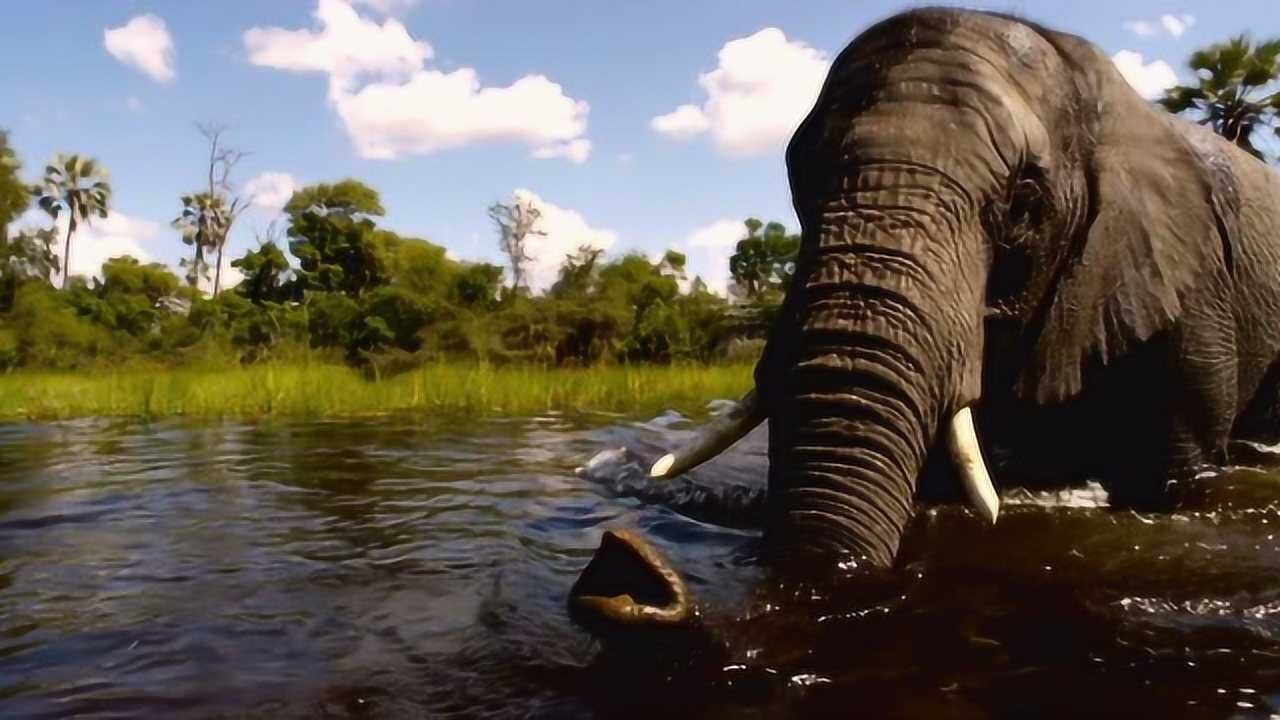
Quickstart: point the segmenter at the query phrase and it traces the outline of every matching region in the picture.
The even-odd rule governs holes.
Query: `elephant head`
[[[890,566],[915,507],[922,472],[931,458],[950,458],[948,478],[963,487],[982,515],[994,521],[999,502],[978,445],[973,416],[995,376],[1025,402],[1047,404],[1066,400],[1080,392],[1090,371],[1170,326],[1201,267],[1223,261],[1224,248],[1201,158],[1172,117],[1157,111],[1132,90],[1105,54],[1082,39],[997,14],[927,8],[893,16],[862,33],[835,61],[815,106],[790,141],[786,161],[803,239],[793,280],[755,373],[756,386],[737,413],[710,426],[699,441],[659,461],[652,474],[670,476],[714,455],[767,417],[769,424],[770,459],[765,546],[779,555]]]

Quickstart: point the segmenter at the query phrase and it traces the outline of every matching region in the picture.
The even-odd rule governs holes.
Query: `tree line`
[[[91,157],[56,155],[37,184],[25,185],[7,136],[0,134],[0,367],[74,368],[142,359],[161,363],[248,362],[307,354],[388,372],[440,358],[567,365],[626,362],[714,361],[763,336],[792,272],[800,239],[779,224],[748,220],[730,264],[734,282],[732,299],[711,293],[701,279],[688,277],[685,255],[670,250],[656,261],[638,253],[607,259],[601,249],[583,246],[563,259],[556,282],[538,296],[527,289],[528,241],[540,233],[538,209],[520,198],[488,208],[509,266],[452,260],[444,248],[423,239],[403,236],[378,225],[385,213],[378,191],[355,179],[315,184],[297,190],[283,208],[282,222],[259,234],[257,246],[229,262],[243,277],[234,288],[223,289],[220,270],[227,236],[247,201],[236,195],[228,176],[241,154],[223,146],[222,128],[201,128],[210,144],[207,187],[180,198],[181,211],[171,224],[190,252],[182,261],[183,278],[164,265],[122,256],[106,260],[97,279],[67,273],[77,229],[109,214],[112,191],[105,169]],[[33,201],[49,215],[51,227],[9,232],[8,227]],[[212,273],[212,293],[199,289]],[[64,234],[57,229],[60,217],[68,219]]]

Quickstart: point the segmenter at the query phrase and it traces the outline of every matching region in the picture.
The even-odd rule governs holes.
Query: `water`
[[[615,417],[552,417],[475,422],[398,419],[252,425],[94,421],[0,427],[0,717],[627,717],[809,717],[819,715],[890,717],[1078,716],[1083,713],[1175,717],[1268,717],[1280,702],[1280,475],[1244,467],[1207,481],[1215,488],[1208,506],[1167,516],[1111,511],[1097,487],[1058,494],[1008,493],[999,526],[986,529],[964,509],[948,508],[922,514],[907,536],[901,568],[887,577],[844,576],[806,588],[778,588],[755,561],[755,533],[686,518],[660,502],[687,500],[688,484],[669,498],[640,481],[637,460],[655,456],[694,427],[676,415],[639,424]],[[696,650],[667,648],[642,657],[602,650],[566,618],[566,592],[607,526],[638,528],[685,575],[720,645]],[[712,492],[741,500],[763,482],[765,439],[758,432],[693,478]],[[581,479],[572,470],[603,449],[631,447]],[[1245,460],[1272,465],[1262,451]]]

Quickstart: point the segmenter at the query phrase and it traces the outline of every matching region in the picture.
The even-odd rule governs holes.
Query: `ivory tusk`
[[[747,434],[766,419],[754,389],[744,395],[736,406],[708,423],[689,444],[663,456],[652,465],[650,472],[651,478],[670,478],[686,472],[719,454]]]
[[[977,436],[971,409],[966,407],[956,413],[949,426],[948,443],[951,456],[965,491],[971,503],[980,515],[994,524],[998,516],[1000,500],[983,459]]]

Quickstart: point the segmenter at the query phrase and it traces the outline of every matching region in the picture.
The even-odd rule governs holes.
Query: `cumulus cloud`
[[[353,93],[339,92],[331,98],[360,156],[368,158],[391,159],[408,154],[425,154],[482,142],[509,141],[528,145],[536,158],[564,157],[581,164],[589,157],[590,143],[580,136],[586,131],[588,103],[567,97],[560,86],[541,75],[524,76],[506,88],[482,88],[474,69],[463,68],[448,73],[432,70],[417,71],[407,83],[372,83]]]
[[[427,67],[434,54],[430,45],[412,38],[402,23],[392,17],[379,22],[362,16],[345,0],[319,0],[315,14],[317,29],[250,28],[243,37],[250,63],[292,72],[322,72],[329,76],[329,100],[360,157],[384,159],[435,152],[482,142],[512,142],[526,145],[534,158],[563,158],[580,165],[588,159],[592,145],[585,137],[589,105],[567,96],[561,86],[539,73],[523,76],[507,87],[485,87],[474,69],[466,67],[447,72]]]
[[[281,210],[299,187],[298,180],[288,173],[273,171],[265,171],[251,178],[243,187],[243,195],[250,198],[253,205],[266,209],[277,211]]]
[[[72,241],[70,272],[77,275],[100,277],[102,264],[108,259],[122,255],[130,255],[142,262],[150,262],[153,256],[145,248],[145,243],[158,239],[164,228],[158,223],[129,216],[115,210],[105,218],[96,219],[89,225],[80,224]],[[58,225],[65,231],[65,219]]]
[[[104,46],[108,53],[122,63],[136,68],[157,82],[164,83],[172,82],[176,75],[174,67],[175,47],[164,20],[154,15],[146,14],[132,18],[122,27],[104,29]]]
[[[592,227],[579,212],[550,203],[528,189],[520,188],[513,192],[516,202],[527,203],[541,213],[533,228],[544,235],[530,235],[527,241],[527,251],[532,260],[529,266],[528,279],[530,289],[536,293],[545,291],[557,278],[559,269],[567,255],[575,252],[583,245],[606,250],[614,246],[618,240],[618,234],[613,230]]]
[[[719,51],[717,69],[700,75],[698,81],[707,97],[702,105],[682,105],[671,112],[652,119],[650,125],[656,132],[677,139],[685,139],[709,132],[716,149],[729,156],[742,157],[774,152],[782,148],[815,101],[830,66],[830,56],[801,42],[788,40],[780,29],[769,27],[750,36],[729,41]]]
[[[1166,13],[1154,20],[1132,20],[1122,23],[1126,30],[1139,37],[1147,38],[1159,34],[1162,30],[1174,38],[1179,38],[1196,24],[1196,18],[1189,14],[1170,14]]]
[[[650,125],[652,129],[666,136],[682,140],[690,138],[709,130],[711,126],[710,121],[707,116],[700,107],[690,104],[686,104],[678,107],[670,113],[655,117],[651,121]]]
[[[537,148],[531,153],[533,157],[539,159],[547,159],[560,157],[568,159],[576,164],[582,164],[589,158],[592,145],[590,140],[583,138],[580,138],[566,142]]]
[[[118,211],[111,211],[106,218],[93,218],[90,223],[80,223],[72,240],[70,274],[101,278],[101,266],[107,259],[128,254],[143,263],[152,261],[153,255],[145,248],[148,243],[162,239],[164,228],[161,224],[127,215]],[[32,208],[25,212],[15,224],[19,230],[49,227],[49,216],[42,211]],[[58,239],[54,249],[61,261],[68,222],[68,214],[62,213],[55,226],[58,231]]]
[[[1196,21],[1194,16],[1187,14],[1177,15],[1163,14],[1159,20],[1168,33],[1174,37],[1180,37],[1188,30],[1193,27]]]
[[[1142,54],[1128,50],[1122,50],[1113,55],[1112,59],[1117,68],[1133,88],[1146,99],[1154,99],[1160,97],[1164,91],[1177,84],[1177,74],[1164,60],[1154,60],[1145,63]]]
[[[687,271],[689,275],[701,277],[711,291],[727,296],[730,282],[729,258],[738,242],[747,235],[742,220],[721,219],[691,231],[677,248],[688,255]]]
[[[381,24],[361,17],[353,7],[342,0],[319,0],[315,15],[320,29],[249,28],[243,38],[249,61],[257,65],[295,72],[323,72],[330,76],[332,84],[343,92],[366,76],[394,79],[408,78],[435,54],[429,43],[414,40],[399,20],[387,19]]]
[[[244,280],[244,275],[240,270],[231,265],[235,258],[232,253],[224,251],[220,281],[220,291],[233,288]],[[212,293],[213,280],[212,263],[216,261],[216,252],[213,257],[209,259],[211,264],[210,271],[210,279],[200,278],[200,288],[207,293]]]

